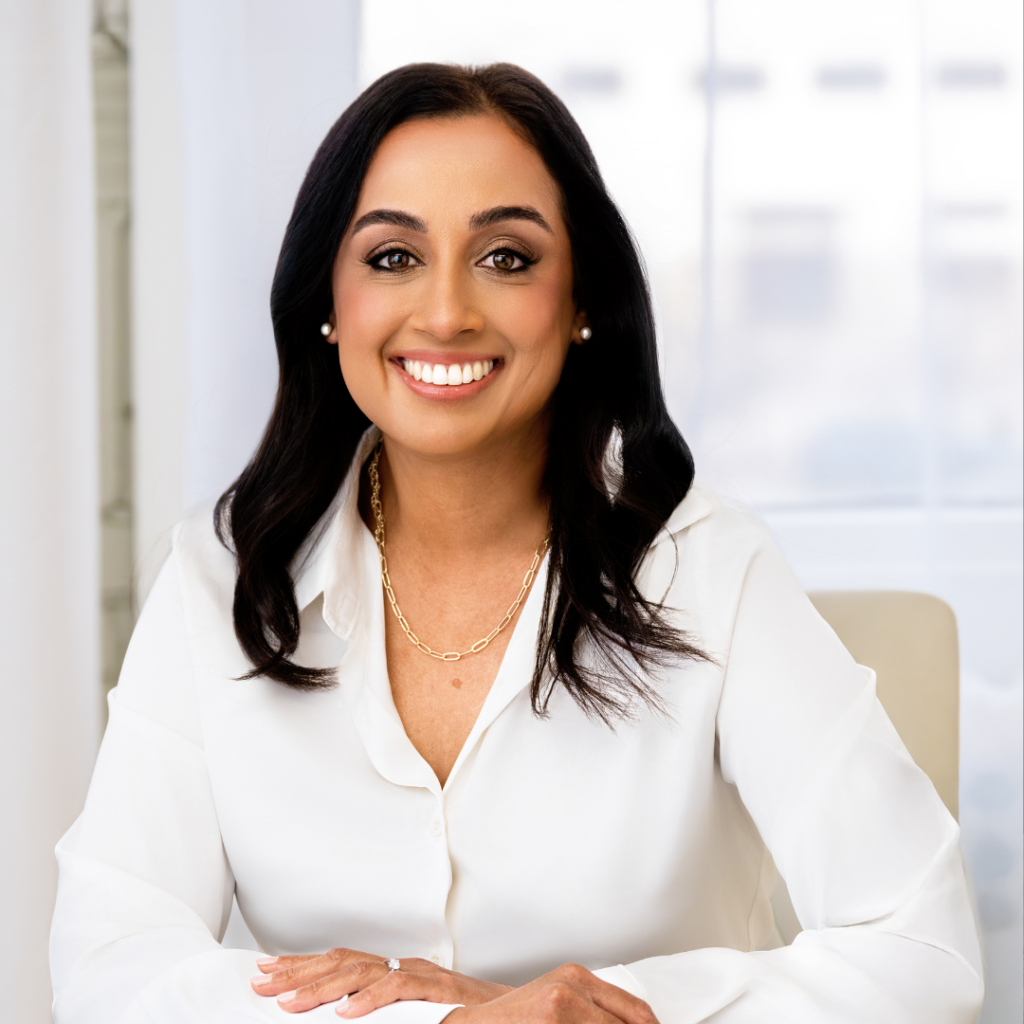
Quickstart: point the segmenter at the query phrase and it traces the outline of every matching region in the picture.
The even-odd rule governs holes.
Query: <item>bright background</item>
[[[500,6],[457,0],[103,0],[4,0],[0,49],[0,599],[3,713],[0,717],[0,961],[5,993],[0,1020],[29,1024],[49,1020],[45,946],[54,885],[53,844],[80,808],[103,722],[100,694],[114,682],[135,614],[165,553],[171,525],[215,497],[246,462],[269,412],[276,371],[268,309],[269,282],[291,203],[316,144],[357,90],[386,70],[412,60],[514,61],[537,73],[564,98],[580,122],[644,253],[654,290],[668,400],[707,478],[759,509],[809,588],[894,587],[935,592],[953,605],[960,623],[962,664],[961,825],[985,941],[989,990],[984,1022],[1022,1020],[1022,208],[1022,5],[1015,0],[531,0]]]

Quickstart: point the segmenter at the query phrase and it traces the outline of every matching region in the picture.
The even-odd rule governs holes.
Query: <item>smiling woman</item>
[[[954,821],[898,739],[874,695],[873,674],[857,666],[806,600],[763,527],[695,481],[689,451],[664,408],[649,297],[639,257],[576,124],[552,92],[520,68],[414,65],[384,76],[344,113],[313,160],[284,239],[271,300],[281,373],[276,406],[259,449],[215,511],[184,523],[131,642],[85,813],[60,844],[61,884],[52,942],[57,1024],[280,1020],[287,1013],[406,1016],[416,1024],[531,1021],[596,1024],[797,1021],[971,1021],[981,998],[980,966]],[[778,863],[805,932],[784,948],[770,906]],[[233,895],[268,957],[218,948]]]
[[[658,700],[643,672],[664,657],[701,658],[701,652],[635,586],[635,574],[652,541],[693,480],[692,459],[663,402],[649,294],[629,231],[605,190],[589,146],[563,104],[533,77],[505,64],[468,74],[447,66],[415,65],[386,75],[359,98],[332,129],[310,167],[284,241],[271,302],[282,369],[278,401],[260,451],[217,508],[222,531],[227,511],[239,569],[234,618],[239,641],[260,674],[300,687],[330,682],[333,672],[291,663],[299,639],[288,564],[336,494],[368,420],[385,438],[381,469],[384,505],[391,508],[390,547],[404,604],[424,634],[451,649],[473,634],[470,622],[487,608],[500,615],[511,578],[523,571],[542,536],[551,533],[546,622],[530,689],[535,710],[542,711],[556,682],[598,717],[617,716],[637,697]],[[329,366],[328,349],[310,347],[322,319],[330,342],[337,343],[341,377]],[[479,660],[480,698],[497,670],[501,644]],[[614,670],[606,673],[580,660],[577,641],[584,637]],[[604,463],[609,441],[616,431],[622,443],[619,466]],[[388,648],[392,690],[406,652]],[[449,579],[436,586],[439,560]]]

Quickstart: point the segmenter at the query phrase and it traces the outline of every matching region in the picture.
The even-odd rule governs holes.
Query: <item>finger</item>
[[[594,1003],[627,1024],[659,1024],[658,1020],[649,1004],[643,1000],[614,985],[595,979],[599,982],[598,986],[589,993]]]
[[[382,962],[361,961],[335,974],[319,977],[311,983],[279,995],[277,1001],[280,1008],[289,1012],[303,1012],[325,1003],[332,1002],[346,997],[352,992],[369,983],[369,974],[374,973],[379,980],[381,971],[387,972],[386,966]]]
[[[592,1001],[587,992],[576,986],[563,981],[554,981],[530,993],[528,997],[531,1004],[526,1019],[554,1022],[558,1024],[623,1024],[621,1019]]]
[[[256,962],[258,969],[265,974],[272,973],[296,966],[321,955],[322,954],[308,954],[304,955],[295,955],[259,958]]]
[[[397,1000],[416,1000],[429,1002],[474,1005],[489,1003],[499,996],[515,990],[510,986],[480,980],[445,969],[427,961],[415,958],[403,961],[400,969],[350,995],[350,999],[336,1008],[340,1015],[355,1018]]]
[[[343,949],[334,949],[323,954],[306,958],[295,958],[300,962],[267,975],[256,976],[250,980],[253,988],[262,995],[275,995],[311,984],[321,978],[337,974],[340,970],[356,968],[356,976],[365,969],[377,969],[370,980],[376,980],[379,976],[379,968],[386,968],[383,960],[371,957],[358,951]]]
[[[418,1000],[442,1003],[458,1000],[454,992],[455,981],[453,976],[446,971],[429,976],[408,973],[402,970],[390,972],[370,985],[352,993],[337,1006],[336,1011],[339,1015],[349,1019],[362,1016],[371,1011],[400,1000]]]
[[[552,985],[565,985],[586,995],[590,1000],[625,1024],[657,1024],[657,1019],[648,1004],[620,988],[598,978],[590,971],[581,965],[569,962],[523,987],[530,989],[542,990]]]
[[[571,963],[563,965],[548,976],[556,978],[586,993],[594,1003],[626,1024],[659,1024],[649,1004],[621,988],[604,981],[579,964]]]

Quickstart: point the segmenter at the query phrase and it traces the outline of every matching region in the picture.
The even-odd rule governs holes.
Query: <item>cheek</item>
[[[361,287],[357,284],[341,284],[335,290],[335,298],[339,341],[342,347],[361,351],[378,349],[387,339],[401,320],[401,313],[394,301],[394,297],[379,289]]]
[[[550,351],[552,355],[561,352],[566,346],[571,328],[574,310],[569,289],[560,281],[545,281],[525,289],[511,289],[496,302],[492,310],[493,321],[514,347],[534,356]]]
[[[360,287],[359,282],[347,283],[343,281],[335,283],[335,307],[338,341],[338,356],[343,378],[355,402],[370,419],[377,420],[381,413],[380,403],[386,383],[386,373],[381,357],[382,347],[401,322],[401,317],[396,315],[393,297],[379,289]]]

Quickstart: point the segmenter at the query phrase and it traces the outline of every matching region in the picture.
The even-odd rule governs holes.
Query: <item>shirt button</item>
[[[435,954],[429,958],[434,964],[438,965],[442,965],[442,959],[439,955]]]
[[[431,824],[430,828],[431,834],[435,837],[439,837],[442,833],[442,824],[439,819],[435,819]]]

